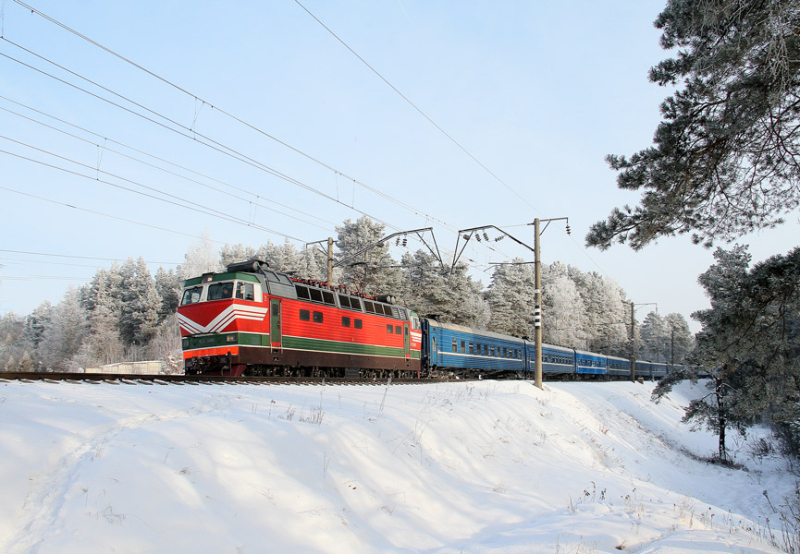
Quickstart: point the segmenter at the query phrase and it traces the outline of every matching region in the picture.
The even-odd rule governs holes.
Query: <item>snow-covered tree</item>
[[[342,226],[336,228],[338,238],[336,242],[337,251],[334,256],[337,262],[342,262],[341,282],[354,290],[360,291],[370,295],[383,294],[396,294],[402,284],[402,275],[397,263],[390,255],[388,244],[379,242],[385,235],[385,225],[372,221],[368,216],[363,216],[355,222],[346,219]]]
[[[535,278],[533,266],[525,263],[519,258],[515,258],[510,264],[498,265],[494,270],[488,290],[486,294],[486,299],[491,309],[490,329],[496,332],[519,337],[534,338]]]
[[[192,249],[185,254],[185,260],[177,267],[177,273],[181,281],[199,276],[206,272],[221,271],[223,268],[220,262],[220,255],[208,236],[204,234],[202,239],[193,245]]]
[[[127,346],[133,345],[144,346],[156,332],[159,320],[159,313],[162,302],[157,290],[154,279],[148,269],[145,261],[141,257],[135,263],[132,258],[123,264],[121,271],[123,277],[122,312],[120,316],[120,332],[123,343]]]
[[[543,342],[576,348],[586,349],[587,345],[586,323],[587,319],[583,302],[576,285],[569,273],[569,268],[560,262],[542,266],[542,312]]]
[[[656,312],[651,312],[646,315],[639,331],[642,343],[642,348],[638,356],[643,359],[658,362],[664,362],[669,360],[668,352],[669,350],[670,332],[663,317]]]
[[[50,323],[45,329],[38,349],[38,353],[46,368],[53,371],[76,371],[80,367],[72,360],[80,350],[87,331],[86,313],[81,303],[79,291],[71,287],[66,293],[62,301],[53,308]]]

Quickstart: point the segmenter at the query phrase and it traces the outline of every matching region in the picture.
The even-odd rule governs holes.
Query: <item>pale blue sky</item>
[[[532,218],[569,217],[573,235],[567,238],[562,224],[554,224],[542,237],[543,262],[559,261],[615,277],[636,303],[658,303],[659,313],[689,313],[708,304],[695,278],[713,262],[712,252],[690,244],[687,237],[665,239],[637,254],[623,245],[604,252],[584,249],[583,240],[590,225],[624,203],[636,204],[639,194],[619,191],[603,158],[607,153],[630,154],[649,145],[659,118],[658,104],[670,91],[648,83],[647,70],[665,56],[652,23],[664,1],[555,2],[388,2],[303,0],[303,4],[400,91],[515,192],[502,185],[420,115],[292,0],[257,2],[173,2],[131,1],[66,3],[53,0],[28,0],[32,7],[189,92],[184,93],[79,38],[14,1],[4,0],[0,61],[0,150],[80,173],[83,177],[0,152],[0,249],[0,311],[27,314],[45,299],[56,303],[70,284],[79,285],[111,261],[143,256],[152,269],[180,261],[203,232],[219,244],[281,242],[287,234],[297,243],[325,239],[342,220],[366,213],[389,224],[387,232],[433,226],[441,249],[451,252],[455,246],[455,230],[493,224],[532,245]],[[21,65],[11,57],[156,119],[154,115],[53,66],[30,51],[172,120],[164,125],[189,129],[187,138]],[[744,239],[756,260],[787,251],[798,242],[798,217],[795,212],[783,228]],[[504,241],[493,252],[478,244],[466,250],[478,278],[488,285],[487,263],[531,254]],[[236,198],[133,161],[112,150],[145,159],[131,147],[203,174],[192,179],[228,192]],[[98,179],[153,195],[144,185],[237,218],[237,224],[102,183]],[[251,159],[258,168],[230,158],[193,140],[192,130]],[[324,166],[229,118],[203,100],[314,158]],[[84,138],[83,142],[6,112],[12,110]],[[330,198],[316,194],[271,175],[265,168],[278,171]],[[414,208],[404,207],[352,183],[351,177]],[[97,134],[91,135],[28,110],[14,101]],[[64,204],[131,220],[138,224],[70,208]],[[652,307],[637,311],[640,321]],[[42,257],[8,250],[49,254]]]

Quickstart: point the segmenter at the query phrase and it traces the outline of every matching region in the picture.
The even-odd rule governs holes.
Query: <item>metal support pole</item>
[[[631,330],[630,334],[631,338],[631,381],[635,383],[635,370],[636,354],[635,350],[636,334],[635,311],[635,306],[634,302],[631,302]]]
[[[327,266],[327,282],[332,285],[333,279],[333,249],[334,239],[331,237],[329,237],[327,243],[328,241]]]
[[[540,231],[540,221],[537,217],[534,221],[534,229],[535,239],[534,243],[535,265],[535,311],[534,313],[535,321],[537,316],[541,317],[541,291],[542,287],[541,280]],[[541,319],[535,323],[535,386],[543,390],[542,361],[542,330]]]

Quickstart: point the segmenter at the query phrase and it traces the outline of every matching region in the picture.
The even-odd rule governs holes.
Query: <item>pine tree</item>
[[[389,253],[389,244],[379,242],[385,235],[385,225],[374,222],[365,215],[354,222],[345,219],[343,226],[336,228],[338,238],[336,242],[337,251],[334,256],[338,264],[342,263],[341,282],[350,288],[370,295],[383,294],[396,294],[402,285],[402,274],[398,266]]]
[[[80,301],[80,292],[71,287],[66,293],[63,300],[53,308],[52,317],[48,325],[44,330],[37,352],[38,356],[43,360],[45,367],[52,371],[76,371],[81,367],[73,360],[80,350],[87,331],[86,313]]]
[[[644,190],[639,207],[615,209],[606,220],[594,224],[586,238],[587,244],[607,249],[615,240],[638,249],[660,237],[692,232],[694,242],[709,245],[716,239],[730,240],[742,234],[781,223],[781,216],[797,207],[800,200],[800,135],[795,131],[800,123],[800,10],[795,0],[670,0],[654,24],[662,30],[661,45],[666,49],[675,49],[677,57],[664,60],[650,71],[650,80],[663,86],[681,84],[681,88],[661,104],[663,119],[654,136],[655,145],[630,157],[609,155],[606,160],[619,173],[617,183],[621,189]]]

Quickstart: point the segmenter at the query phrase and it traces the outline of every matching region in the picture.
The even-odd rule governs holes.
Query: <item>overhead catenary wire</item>
[[[437,221],[447,227],[446,223],[408,204],[356,179],[296,147],[284,141],[213,103],[206,100],[171,81],[81,33],[56,19],[19,0],[13,1],[37,15],[122,61],[160,81],[165,84],[218,112],[223,115],[270,139],[315,163],[351,181],[355,184],[372,192],[418,215]],[[0,38],[24,50],[24,48],[10,41],[4,37]],[[379,219],[364,213],[375,220]]]
[[[288,182],[308,189],[332,201],[354,210],[394,229],[400,228],[358,209],[352,204],[348,204],[310,187],[288,176],[202,134],[197,133],[194,129],[181,124],[122,95],[68,69],[3,37],[4,41],[40,59],[136,106],[168,122],[168,125],[94,93],[7,55],[0,53],[6,57],[31,69],[144,119],[202,144],[240,161],[254,166]],[[256,130],[274,140],[316,162],[339,175],[347,178],[359,185],[403,205],[403,203],[346,175],[346,174],[287,144],[208,102],[150,71],[41,13],[31,8],[32,12],[37,13],[49,20],[117,57],[190,96],[195,100]],[[427,219],[439,220],[423,213]],[[26,3],[16,2],[21,5],[30,8]],[[487,269],[477,268],[486,273]],[[414,207],[404,206],[414,211]],[[442,222],[447,228],[451,226]],[[474,264],[474,260],[468,259]]]
[[[69,72],[79,78],[110,93],[167,121],[178,128],[173,127],[76,85],[24,62],[0,51],[0,56],[15,62],[34,71],[91,96],[179,135],[194,141],[220,153],[320,196],[370,218],[396,230],[400,230],[399,226],[387,222],[360,209],[339,200],[325,193],[259,161],[173,120],[130,99],[65,68],[40,55],[31,53],[37,57],[65,71]],[[8,39],[2,39],[9,43]]]
[[[177,197],[154,188],[82,163],[38,148],[4,136],[0,135],[4,139],[50,155],[88,169],[122,180],[151,191],[161,194],[168,198],[163,198],[109,181],[74,171],[15,153],[0,149],[0,153],[9,155],[41,165],[55,169],[109,186],[134,193],[139,195],[186,209],[270,233],[301,242],[302,239],[259,225],[254,224],[221,211],[206,207],[194,202],[187,201],[190,206],[169,198],[177,199]]]
[[[271,211],[324,230],[331,229],[281,211],[259,202],[251,200],[223,190],[219,188],[148,162],[96,142],[92,141],[11,110],[0,106],[0,110],[25,119],[31,122],[83,142],[113,153],[136,162],[158,170],[236,199],[253,204],[257,207]],[[117,141],[110,139],[81,127],[74,125],[9,99],[0,94],[0,99],[9,101],[82,131],[138,152],[168,164],[197,173],[142,151],[135,149]],[[290,207],[278,202],[273,202],[279,205],[335,226],[335,223]],[[260,198],[255,194],[215,179],[214,180],[232,188],[251,194],[254,198]]]
[[[298,0],[294,2],[299,6],[372,72],[442,134],[497,181],[534,211],[539,212],[539,210],[497,175],[468,150],[458,141],[438,124],[369,63],[326,25],[315,15]]]

